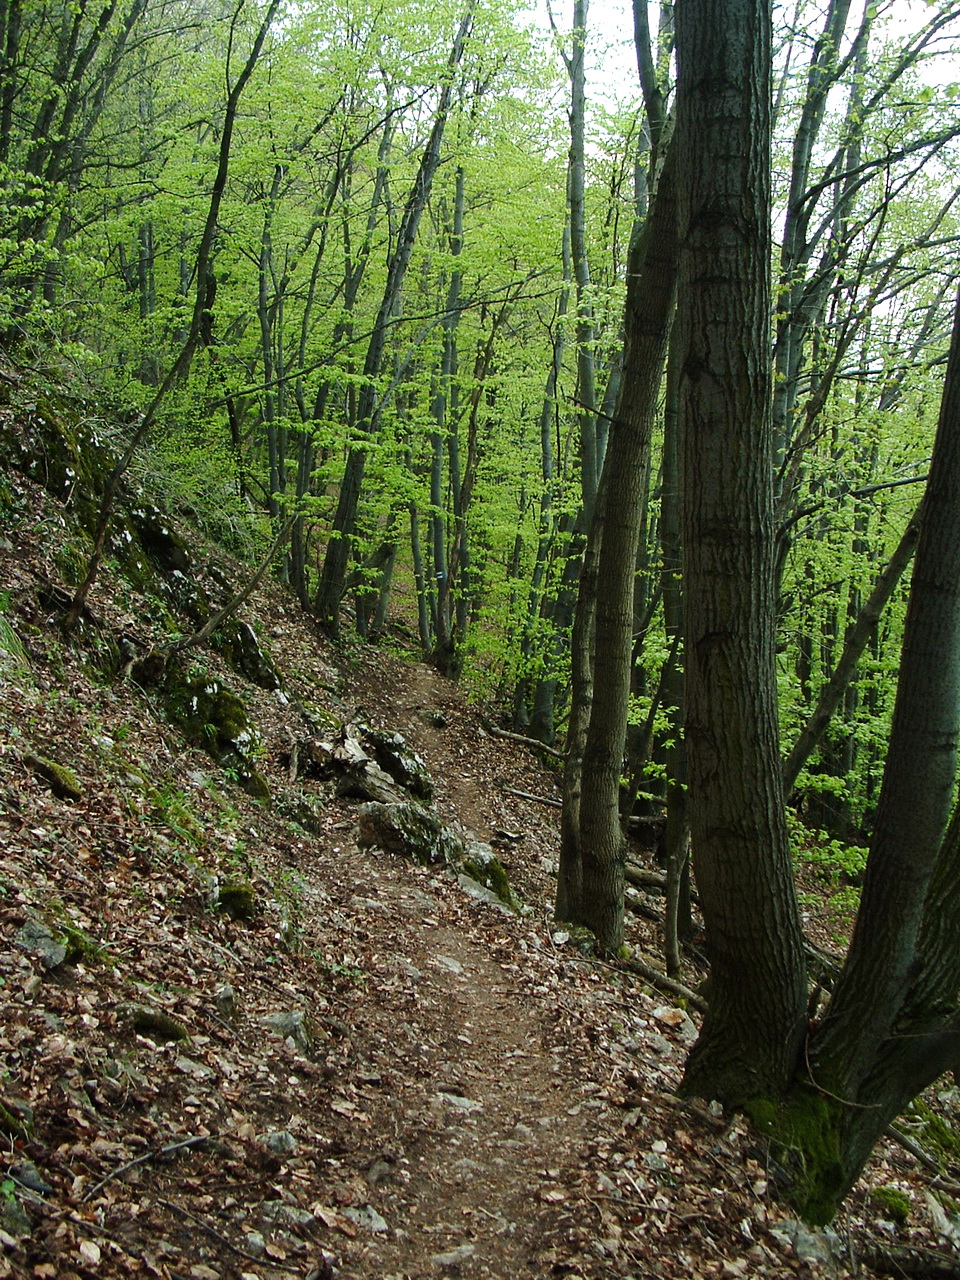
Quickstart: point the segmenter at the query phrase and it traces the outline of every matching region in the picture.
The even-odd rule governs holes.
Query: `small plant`
[[[5,670],[9,673],[22,676],[28,674],[30,669],[29,657],[22,643],[5,615],[10,611],[10,593],[3,590],[0,594],[0,670]]]
[[[362,969],[352,965],[333,961],[323,956],[322,952],[315,951],[311,953],[319,971],[329,978],[340,979],[355,983],[363,983],[365,976]]]

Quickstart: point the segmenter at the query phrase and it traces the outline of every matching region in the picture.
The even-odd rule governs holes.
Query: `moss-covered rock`
[[[379,847],[388,852],[409,858],[421,865],[445,864],[452,866],[460,863],[466,851],[463,842],[432,813],[416,802],[394,804],[368,803],[360,807],[358,843],[361,847]]]
[[[429,802],[433,797],[434,787],[424,762],[408,745],[401,734],[378,729],[362,724],[359,728],[362,743],[381,769],[403,788],[420,801]]]
[[[908,1220],[912,1206],[910,1199],[904,1191],[890,1186],[882,1186],[874,1189],[871,1198],[874,1204],[886,1219],[898,1225],[904,1225]]]
[[[494,893],[501,902],[512,909],[517,909],[519,904],[510,886],[507,873],[491,847],[487,844],[477,841],[469,844],[462,865],[462,871],[472,879]]]
[[[270,800],[269,788],[254,765],[260,745],[259,736],[249,718],[242,700],[219,679],[203,672],[185,673],[175,666],[167,664],[160,687],[167,715],[183,729],[190,740],[201,746],[227,771],[234,774],[239,785],[249,794],[263,803]]]
[[[17,1139],[29,1136],[33,1129],[34,1120],[32,1108],[23,1101],[4,1096],[0,1101],[0,1133],[10,1138]]]
[[[82,798],[82,789],[73,771],[51,758],[26,754],[23,763],[39,778],[45,782],[56,797],[63,800],[78,801]]]
[[[118,1006],[117,1014],[120,1021],[127,1024],[138,1034],[155,1041],[172,1043],[190,1040],[189,1032],[179,1020],[161,1010],[142,1005],[125,1003]]]
[[[108,474],[114,463],[112,452],[101,441],[94,422],[85,417],[81,406],[50,395],[32,396],[29,400],[18,394],[12,398],[16,403],[17,432],[0,433],[0,464],[19,472],[44,488],[53,498],[73,510],[81,526],[90,534],[95,528],[98,504]]]
[[[253,886],[247,880],[227,879],[219,885],[216,897],[216,904],[218,908],[235,920],[248,922],[254,920],[256,913],[256,896]]]
[[[260,687],[272,691],[281,688],[281,679],[276,668],[253,629],[247,622],[232,617],[224,620],[213,634],[211,641],[215,649],[232,668]]]
[[[173,528],[168,518],[156,507],[151,504],[144,503],[132,505],[129,509],[130,520],[146,553],[160,570],[166,573],[178,571],[184,575],[192,571],[193,559],[185,542]]]

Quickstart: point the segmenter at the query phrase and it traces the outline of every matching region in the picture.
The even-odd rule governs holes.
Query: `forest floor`
[[[623,971],[583,956],[550,918],[558,843],[556,810],[511,793],[557,797],[556,777],[528,747],[493,736],[456,687],[395,649],[332,651],[283,588],[265,583],[247,607],[284,677],[283,693],[243,687],[263,744],[260,766],[274,797],[270,808],[253,802],[160,716],[154,696],[127,680],[105,680],[92,659],[98,630],[156,641],[160,622],[106,573],[84,635],[67,645],[43,602],[42,584],[57,580],[65,526],[43,493],[17,479],[18,529],[0,531],[0,812],[0,1047],[4,1059],[0,1201],[0,1277],[196,1280],[418,1280],[432,1276],[638,1280],[647,1277],[849,1276],[870,1274],[862,1260],[875,1246],[910,1245],[928,1269],[954,1245],[955,1218],[943,1191],[960,1172],[956,1152],[936,1175],[896,1143],[883,1144],[831,1233],[806,1232],[777,1199],[762,1147],[744,1122],[674,1096],[696,1024],[685,1010]],[[494,845],[526,909],[518,915],[469,895],[449,874],[356,845],[357,802],[337,798],[329,784],[291,777],[291,745],[319,718],[334,723],[359,719],[404,734],[436,781],[436,812]],[[212,884],[240,874],[255,887],[255,916],[237,921],[210,906]],[[80,798],[59,800],[29,764],[29,756],[54,758],[75,774]],[[655,896],[629,920],[632,944],[649,957],[658,953]],[[872,1198],[877,1187],[900,1189],[910,1216],[898,1228]],[[66,958],[44,957],[37,926],[70,943]],[[809,892],[810,925],[829,918],[829,889]],[[955,1106],[956,1091],[943,1089],[941,1114]]]

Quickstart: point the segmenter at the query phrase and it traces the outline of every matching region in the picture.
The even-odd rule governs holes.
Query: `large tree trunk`
[[[737,1105],[759,1095],[779,1094],[793,1075],[805,1025],[806,988],[802,942],[780,782],[776,696],[770,325],[770,109],[771,23],[768,0],[686,0],[677,10],[678,88],[676,135],[681,161],[681,231],[680,332],[686,697],[685,730],[692,850],[712,972],[711,1004],[686,1068],[684,1090]]]

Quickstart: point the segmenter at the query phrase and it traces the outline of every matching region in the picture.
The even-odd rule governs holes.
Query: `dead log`
[[[936,1250],[918,1247],[897,1246],[872,1238],[859,1248],[859,1257],[872,1270],[881,1275],[918,1277],[922,1280],[955,1280],[958,1273],[956,1255]]]
[[[619,967],[642,978],[656,989],[666,994],[680,997],[687,1001],[689,1006],[703,1013],[707,1011],[707,1001],[689,987],[669,977],[660,970],[646,961],[634,958],[619,962]]]
[[[512,732],[500,729],[483,720],[484,729],[493,736],[523,744],[557,759],[564,759],[564,753],[559,750],[537,740]]]

